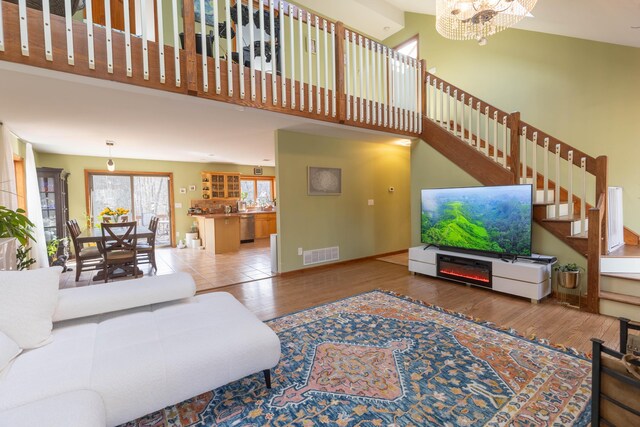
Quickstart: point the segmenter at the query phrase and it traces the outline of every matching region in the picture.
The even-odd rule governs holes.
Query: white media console
[[[409,249],[409,271],[426,275],[483,287],[497,291],[527,298],[535,303],[551,293],[552,265],[525,260],[518,260],[514,261],[491,257],[440,250],[434,247],[418,246]]]

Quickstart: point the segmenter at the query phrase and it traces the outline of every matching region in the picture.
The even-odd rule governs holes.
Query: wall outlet
[[[176,204],[175,202],[175,208],[177,209],[181,209],[182,207],[182,203],[177,202]]]
[[[299,247],[297,253],[298,251],[298,255],[301,256],[303,255],[303,248],[301,247]]]
[[[388,189],[389,192],[392,193],[396,190],[395,189],[393,186],[390,186]]]
[[[368,206],[374,206],[374,199],[369,199],[368,202]]]

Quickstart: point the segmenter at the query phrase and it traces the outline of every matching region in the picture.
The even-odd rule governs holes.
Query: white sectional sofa
[[[195,296],[195,284],[187,273],[169,275],[96,285],[59,291],[57,306],[53,318],[52,341],[46,345],[23,351],[0,373],[0,426],[115,426],[258,372],[265,371],[265,380],[269,381],[269,370],[279,362],[280,344],[277,335],[228,293],[218,292]]]

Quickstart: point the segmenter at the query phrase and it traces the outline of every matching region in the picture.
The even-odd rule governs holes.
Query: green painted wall
[[[276,172],[277,180],[280,271],[285,272],[304,268],[301,257],[296,254],[300,246],[305,250],[336,246],[340,247],[340,260],[355,259],[405,249],[410,245],[410,148],[393,145],[307,135],[281,130],[276,133]],[[338,196],[307,196],[307,166],[334,167],[342,169],[342,194]],[[368,206],[368,199],[374,199],[374,206]],[[388,187],[395,187],[395,192],[389,192]]]
[[[592,156],[607,155],[609,160],[609,185],[624,187],[625,225],[640,233],[640,182],[640,170],[637,166],[639,155],[640,128],[637,124],[640,106],[640,49],[521,30],[507,30],[490,37],[487,45],[481,47],[474,41],[451,41],[440,36],[435,29],[435,16],[407,13],[405,17],[406,28],[384,42],[388,45],[395,45],[419,33],[420,57],[426,59],[428,68],[436,67],[438,76],[506,111],[520,111],[524,120]],[[436,166],[437,160],[424,157],[420,163],[428,167]]]
[[[201,171],[237,172],[253,176],[253,166],[216,163],[199,163],[113,158],[118,171],[169,172],[173,173],[174,185],[174,202],[182,204],[182,208],[175,209],[176,217],[176,229],[180,234],[179,239],[184,239],[184,233],[189,231],[194,220],[186,215],[192,199],[199,199],[201,195]],[[37,156],[37,166],[62,168],[71,173],[68,183],[69,189],[69,218],[75,218],[82,224],[85,217],[86,207],[84,169],[106,170],[106,159],[102,157],[78,156],[43,153],[39,152]],[[264,176],[275,176],[275,167],[263,167]],[[188,189],[189,185],[196,185],[196,191],[180,194],[179,189],[183,187]]]

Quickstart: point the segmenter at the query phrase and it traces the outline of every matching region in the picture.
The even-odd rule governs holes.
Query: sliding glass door
[[[171,245],[172,228],[171,193],[171,176],[167,174],[146,174],[124,173],[108,174],[97,172],[92,172],[88,174],[89,193],[90,197],[89,204],[90,210],[94,220],[98,220],[99,213],[106,207],[114,209],[121,207],[129,210],[129,219],[137,221],[139,225],[148,226],[151,218],[155,216],[159,218],[156,245]]]

